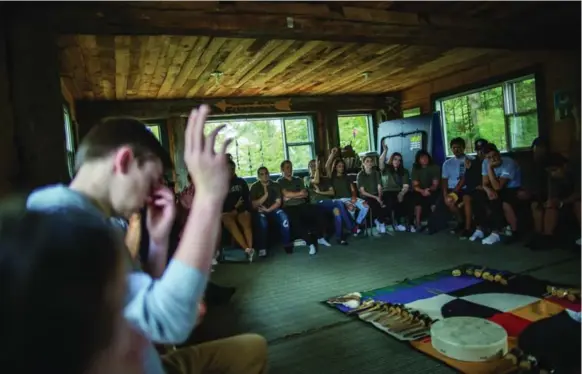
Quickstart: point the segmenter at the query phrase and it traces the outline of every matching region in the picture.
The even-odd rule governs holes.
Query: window
[[[278,118],[237,119],[211,120],[207,122],[206,131],[208,133],[221,124],[226,124],[226,128],[217,136],[217,146],[220,147],[228,137],[234,139],[226,151],[232,155],[237,167],[237,174],[241,177],[256,177],[256,171],[261,166],[267,167],[272,174],[280,173],[280,163],[286,159],[292,160],[295,170],[307,170],[308,162],[315,156],[313,128],[311,117],[285,117]]]
[[[367,152],[372,150],[371,127],[372,122],[371,120],[371,116],[367,114],[361,114],[357,115],[342,115],[338,116],[338,130],[340,146],[344,147],[350,143],[356,153]]]
[[[160,125],[148,124],[146,124],[147,129],[153,134],[160,143],[162,143],[161,136]]]
[[[75,173],[75,134],[73,126],[69,109],[67,105],[63,105],[63,112],[65,135],[65,147],[67,159],[67,163],[70,177],[72,178]]]
[[[408,109],[403,111],[403,118],[406,118],[421,115],[421,108],[419,107],[414,108]]]
[[[467,142],[467,153],[473,153],[474,141],[479,138],[485,139],[492,143],[496,144],[500,151],[506,151],[527,148],[538,135],[538,118],[535,79],[532,75],[470,92],[443,99],[436,102],[436,108],[440,111],[442,119],[446,145],[452,138],[461,137]],[[449,149],[446,155],[450,155]]]

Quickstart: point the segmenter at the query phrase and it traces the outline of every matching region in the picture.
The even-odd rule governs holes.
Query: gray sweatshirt
[[[198,270],[187,265],[177,260],[171,260],[161,279],[154,279],[134,266],[127,266],[128,292],[125,305],[124,314],[127,320],[140,329],[150,341],[160,344],[179,344],[185,341],[195,326],[198,315],[198,304],[206,287],[208,277]],[[52,211],[73,210],[78,209],[108,219],[105,215],[85,196],[63,185],[56,185],[42,188],[33,192],[28,198],[27,205],[28,210]],[[160,374],[164,373],[160,357],[151,343],[146,356],[146,374]],[[120,230],[120,235],[124,235],[127,228],[123,220],[112,218],[110,223]]]

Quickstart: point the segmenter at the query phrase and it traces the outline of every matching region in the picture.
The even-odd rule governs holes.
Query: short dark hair
[[[474,148],[476,151],[480,151],[487,143],[488,145],[488,141],[485,139],[479,138],[481,139],[477,139],[474,144]]]
[[[288,164],[292,165],[292,162],[289,160],[286,160],[282,161],[280,165],[280,169],[284,169],[282,168],[286,165],[284,164]]]
[[[483,146],[482,151],[485,154],[495,151],[493,152],[499,152],[499,151],[495,144],[491,143],[488,143]]]
[[[259,175],[262,170],[267,171],[265,172],[269,173],[269,171],[267,167],[263,166],[262,166],[258,168],[257,171],[257,175]]]
[[[414,168],[418,169],[422,167],[422,165],[420,163],[420,158],[424,156],[426,156],[428,159],[428,165],[432,165],[433,163],[432,157],[428,151],[421,149],[415,154],[415,161],[413,165]]]
[[[227,163],[228,165],[232,167],[235,167],[236,169],[236,163],[233,161],[235,160],[229,159],[228,158]]]
[[[118,311],[112,310],[106,301],[109,297],[107,293],[121,273],[123,242],[110,228],[106,220],[84,212],[57,212],[45,213],[23,210],[2,211],[0,215],[0,297],[2,303],[0,310],[0,330],[2,334],[0,341],[0,362],[18,373],[52,372],[81,373],[86,371],[97,354],[111,343]],[[34,360],[27,358],[31,342],[52,342],[39,351]],[[63,349],[67,351],[67,356],[62,354]]]
[[[75,171],[78,171],[84,163],[106,157],[119,148],[123,146],[130,146],[136,157],[139,161],[144,161],[153,157],[160,159],[165,170],[172,170],[173,164],[170,155],[143,122],[133,118],[121,117],[105,118],[92,128],[86,136],[82,140],[75,158]]]
[[[465,148],[466,144],[464,139],[460,137],[455,137],[457,138],[453,138],[450,142],[450,147],[453,147],[453,145],[459,145],[464,148]]]

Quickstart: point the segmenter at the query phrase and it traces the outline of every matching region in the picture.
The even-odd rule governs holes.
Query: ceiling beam
[[[64,34],[167,35],[199,35],[225,37],[260,38],[391,44],[440,46],[452,48],[461,47],[532,50],[541,49],[567,49],[580,48],[580,43],[572,43],[563,35],[580,35],[580,23],[579,10],[575,15],[562,13],[558,21],[548,20],[544,28],[538,23],[528,23],[528,16],[518,22],[505,22],[472,17],[449,16],[424,12],[403,12],[354,6],[341,6],[328,2],[314,3],[266,2],[101,2],[81,3],[63,2],[48,4],[36,3],[34,9],[13,2],[12,8],[20,7],[28,13],[39,12],[57,32]]]

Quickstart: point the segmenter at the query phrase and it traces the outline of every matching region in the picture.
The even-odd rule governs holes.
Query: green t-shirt
[[[419,181],[419,187],[424,189],[425,188],[429,188],[432,186],[433,180],[440,180],[441,177],[439,167],[436,165],[430,165],[424,168],[413,168],[411,177],[412,181]]]
[[[358,173],[357,178],[357,185],[359,189],[363,187],[366,192],[370,194],[377,195],[378,191],[378,187],[381,183],[381,179],[378,171],[374,170],[369,174],[368,174],[363,170]]]
[[[284,177],[280,177],[277,181],[280,187],[281,191],[281,195],[283,198],[283,190],[286,190],[290,192],[299,192],[305,189],[303,181],[298,177],[293,176],[290,181]],[[306,203],[306,199],[300,198],[294,198],[283,202],[284,205],[289,206],[293,206],[300,205]]]
[[[311,182],[311,178],[308,176],[304,178],[305,183],[305,187],[306,187],[309,193],[310,203],[314,204],[322,200],[326,200],[333,199],[334,195],[326,195],[320,194],[316,192],[314,186]],[[320,180],[318,186],[321,191],[328,191],[332,187],[331,183],[329,179],[324,177],[320,177]]]
[[[386,167],[382,172],[381,176],[383,191],[398,192],[402,190],[403,185],[410,184],[410,180],[409,173],[407,169],[402,169],[402,176],[392,170],[392,168]]]
[[[351,184],[349,180],[346,175],[342,175],[341,177],[335,176],[332,178],[331,183],[334,189],[336,199],[337,198],[351,198],[352,196],[351,188]]]
[[[276,200],[281,198],[280,186],[276,182],[269,181],[267,187],[268,197],[262,205],[263,207],[268,208],[272,206],[276,201]],[[265,190],[263,185],[260,181],[256,181],[258,182],[253,183],[250,189],[251,200],[257,200],[263,197]]]

